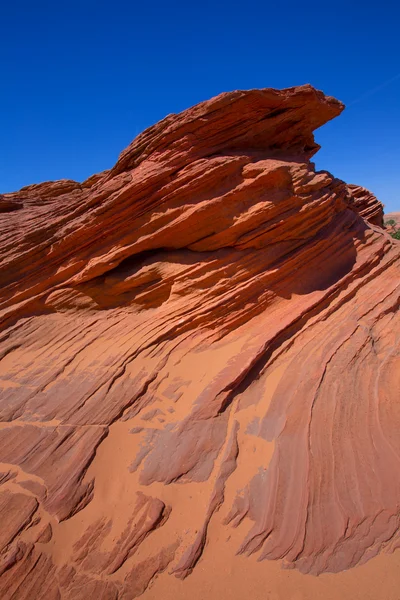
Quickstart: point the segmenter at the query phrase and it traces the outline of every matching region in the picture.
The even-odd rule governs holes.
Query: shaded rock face
[[[1,597],[62,599],[152,597],[150,584],[156,580],[168,591],[175,581],[196,573],[224,539],[224,552],[279,561],[304,573],[340,572],[368,561],[380,552],[393,552],[400,544],[399,414],[400,360],[399,343],[400,245],[375,224],[381,223],[380,206],[365,190],[344,184],[326,172],[316,172],[310,158],[317,149],[312,131],[340,113],[344,106],[307,85],[299,88],[226,93],[177,115],[171,115],[144,132],[122,153],[115,167],[80,184],[67,180],[30,186],[0,199],[1,262],[0,431]]]

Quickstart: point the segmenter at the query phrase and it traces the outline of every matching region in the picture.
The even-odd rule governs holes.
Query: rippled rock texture
[[[196,576],[201,598],[214,598],[206,560],[237,560],[243,575],[258,562],[259,597],[264,598],[261,572],[273,561],[301,574],[337,573],[367,562],[379,553],[392,553],[400,544],[400,403],[400,319],[400,245],[381,228],[381,204],[363,188],[349,186],[326,172],[316,172],[310,158],[318,149],[311,132],[342,112],[343,104],[307,86],[278,91],[270,89],[227,93],[163,120],[140,135],[122,154],[114,167],[81,183],[65,180],[34,185],[0,197],[1,264],[0,403],[0,492],[1,536],[0,594],[2,598],[128,599],[137,597],[188,597],[184,585]],[[228,585],[231,570],[214,575]]]
[[[356,209],[362,217],[371,223],[379,226],[384,227],[383,213],[384,207],[370,191],[360,186],[349,184],[348,187]]]

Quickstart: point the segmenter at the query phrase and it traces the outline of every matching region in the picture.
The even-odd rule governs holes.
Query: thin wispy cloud
[[[388,80],[387,80],[378,86],[366,92],[359,97],[348,104],[345,106],[348,108],[355,104],[356,104],[373,95],[382,89],[386,87],[395,81],[399,79],[400,79],[400,73],[398,73],[398,74]]]

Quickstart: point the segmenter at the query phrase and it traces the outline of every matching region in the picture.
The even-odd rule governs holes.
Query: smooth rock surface
[[[0,540],[0,597],[5,599],[128,600],[143,594],[143,598],[276,599],[345,598],[398,600],[400,585],[400,435],[400,245],[382,227],[381,205],[371,193],[316,170],[310,159],[317,150],[312,131],[342,112],[343,104],[307,86],[278,91],[271,89],[226,93],[176,115],[170,115],[137,137],[111,169],[80,183],[67,180],[33,185],[0,197],[0,390],[0,513],[3,525]]]

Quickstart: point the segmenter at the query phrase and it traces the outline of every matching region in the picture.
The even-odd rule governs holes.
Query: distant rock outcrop
[[[0,198],[1,281],[0,386],[0,478],[0,596],[5,599],[131,599],[143,593],[143,598],[223,598],[243,598],[242,584],[254,599],[279,576],[272,562],[255,563],[248,555],[280,562],[305,574],[338,573],[400,547],[400,414],[399,409],[400,369],[400,245],[376,225],[382,225],[382,206],[365,189],[346,184],[326,172],[316,172],[310,159],[317,150],[312,131],[342,112],[343,104],[308,86],[277,91],[272,89],[230,92],[165,119],[142,133],[121,155],[115,167],[80,184],[69,180],[34,185]],[[279,589],[289,598],[289,586],[305,586],[305,598],[326,596],[317,577],[300,579],[300,574],[288,571]],[[354,598],[350,573],[342,587],[337,574],[338,598]]]
[[[384,225],[387,231],[392,234],[399,230],[400,230],[400,212],[393,212],[391,213],[386,213],[384,216]]]

